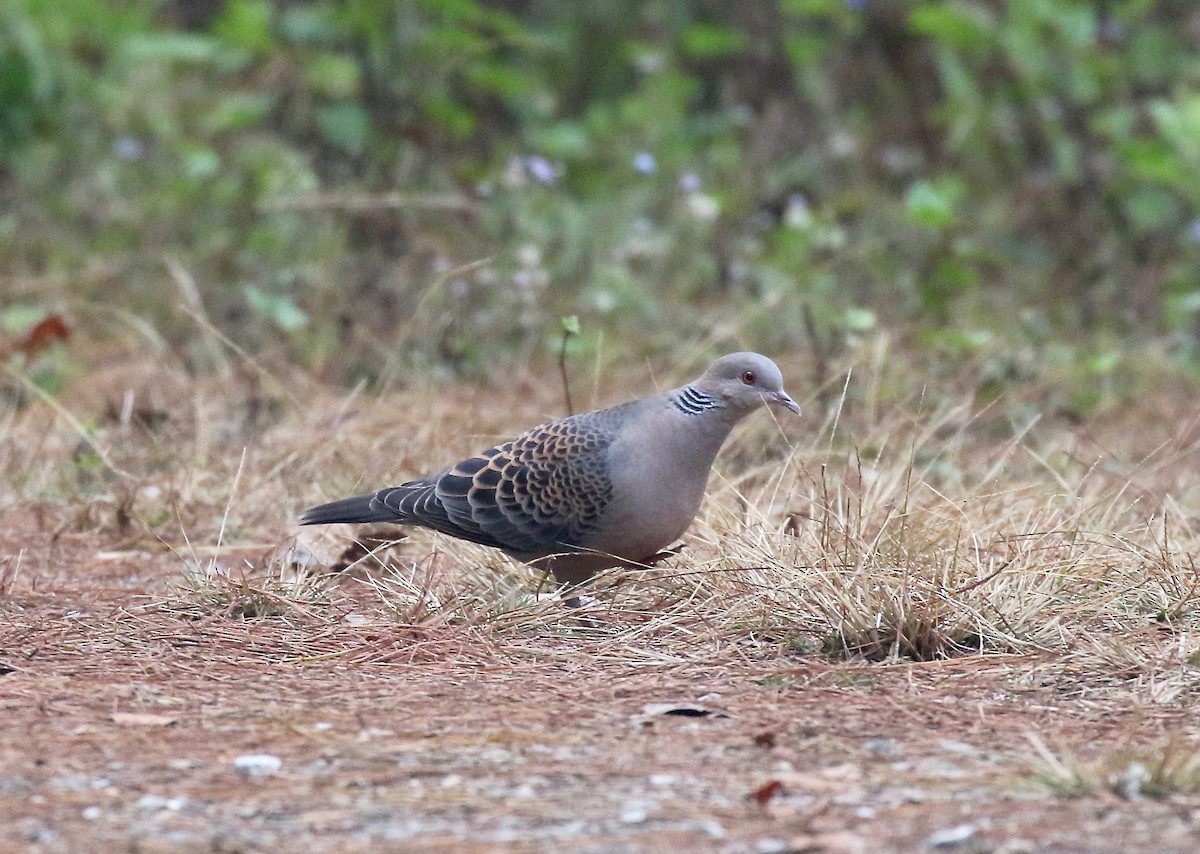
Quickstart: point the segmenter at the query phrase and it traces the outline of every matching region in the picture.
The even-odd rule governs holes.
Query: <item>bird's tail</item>
[[[397,513],[376,500],[376,494],[371,494],[348,498],[320,505],[304,511],[299,518],[299,525],[345,523],[397,522]]]

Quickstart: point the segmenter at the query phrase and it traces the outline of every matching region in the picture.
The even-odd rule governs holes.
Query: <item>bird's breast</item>
[[[702,502],[713,461],[724,436],[696,436],[685,430],[666,431],[665,439],[660,431],[647,430],[633,433],[614,443],[610,449],[611,498],[596,530],[597,535],[581,545],[638,562],[671,545],[681,537],[693,521]]]

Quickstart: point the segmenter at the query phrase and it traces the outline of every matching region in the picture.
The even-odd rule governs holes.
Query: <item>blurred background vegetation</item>
[[[337,382],[384,382],[409,364],[470,375],[555,352],[565,327],[579,317],[573,347],[665,355],[679,341],[813,354],[817,366],[882,330],[952,360],[982,350],[1003,351],[991,379],[1004,383],[1045,358],[1086,376],[1109,376],[1133,346],[1154,342],[1156,357],[1191,372],[1200,361],[1200,6],[1192,0],[631,0],[123,0],[6,0],[0,15],[0,322],[11,336],[53,311],[93,336],[145,340],[204,370],[202,346],[215,330],[244,351],[298,363]]]

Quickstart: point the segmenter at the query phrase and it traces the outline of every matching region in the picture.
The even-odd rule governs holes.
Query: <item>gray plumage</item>
[[[771,360],[756,353],[733,353],[717,360],[695,381],[672,391],[544,424],[439,473],[376,492],[316,506],[300,515],[300,524],[383,522],[422,526],[499,550],[551,573],[565,585],[584,582],[599,570],[616,565],[644,563],[681,536],[699,511],[712,463],[734,424],[762,405],[779,405],[799,414],[799,407],[783,390],[781,372]]]

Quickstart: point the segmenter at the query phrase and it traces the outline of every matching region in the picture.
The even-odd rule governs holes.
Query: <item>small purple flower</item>
[[[639,173],[647,175],[652,174],[657,170],[657,164],[654,155],[648,152],[637,152],[633,159],[633,166]]]
[[[557,181],[559,174],[555,166],[542,155],[533,155],[525,158],[525,166],[530,176],[539,183],[549,186],[554,185]]]
[[[679,180],[679,189],[686,193],[693,193],[699,191],[702,185],[700,176],[693,172],[689,172],[682,175]]]
[[[845,0],[845,5],[849,10],[857,13],[861,13],[865,10],[868,0]]]
[[[113,151],[118,159],[132,162],[142,160],[145,155],[145,144],[140,138],[126,135],[117,138],[113,144]]]
[[[1191,242],[1200,244],[1200,218],[1192,222],[1189,227],[1187,232],[1188,238]]]
[[[787,205],[784,213],[783,220],[788,227],[799,229],[804,229],[812,224],[812,216],[809,204],[806,196],[800,193],[792,193],[788,198]]]

